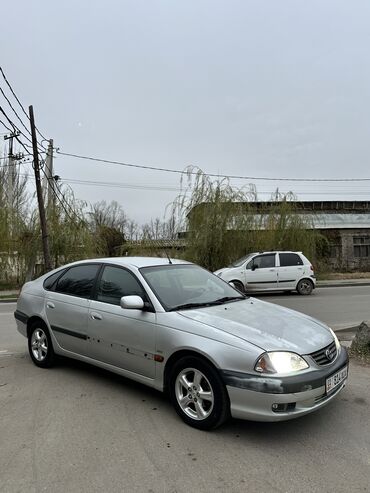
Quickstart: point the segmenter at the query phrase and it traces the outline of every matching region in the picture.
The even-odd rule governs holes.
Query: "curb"
[[[346,282],[336,281],[331,282],[325,281],[317,281],[316,286],[316,288],[338,287],[343,287],[366,286],[370,286],[370,281],[368,280],[362,282],[360,281],[350,281]]]
[[[5,299],[0,299],[0,304],[3,303],[16,303],[18,299],[19,298],[3,298]]]

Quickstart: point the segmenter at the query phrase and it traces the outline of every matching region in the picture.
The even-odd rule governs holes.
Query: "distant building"
[[[333,268],[349,270],[370,270],[370,201],[301,201],[295,203],[296,213],[305,215],[314,229],[318,230],[328,238],[330,246],[329,262]],[[255,210],[256,217],[263,218],[277,202],[251,202],[245,205]],[[196,207],[206,207],[210,205],[205,203]],[[191,219],[192,210],[187,217]]]

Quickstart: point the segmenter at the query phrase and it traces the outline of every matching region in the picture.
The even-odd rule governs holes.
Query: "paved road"
[[[335,401],[319,412],[290,422],[271,424],[256,423],[233,420],[220,429],[209,433],[197,431],[181,423],[165,396],[148,388],[81,363],[65,360],[50,370],[42,370],[32,364],[26,350],[26,340],[16,333],[12,315],[15,305],[0,305],[0,485],[0,491],[5,493],[22,492],[135,492],[250,492],[272,491],[277,492],[370,492],[370,368],[352,364],[348,386]]]
[[[309,296],[301,296],[295,293],[287,294],[271,294],[257,295],[260,299],[287,307],[307,314],[325,322],[333,328],[339,329],[345,327],[358,325],[364,320],[370,320],[370,286],[355,286],[353,287],[318,288]]]

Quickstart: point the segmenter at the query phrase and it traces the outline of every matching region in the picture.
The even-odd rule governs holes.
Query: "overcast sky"
[[[14,2],[2,2],[2,20],[0,32],[1,64],[16,92],[25,105],[33,104],[38,126],[61,150],[127,162],[182,170],[189,164],[200,166],[205,172],[254,176],[323,178],[370,177],[370,119],[370,2],[366,0],[144,0],[62,0],[18,0]],[[55,162],[56,172],[64,179],[82,179],[174,188],[179,187],[179,177],[172,174],[100,164],[60,156]],[[131,218],[142,223],[162,214],[178,192],[96,187],[73,184],[77,197],[91,201],[116,199]],[[333,185],[282,184],[256,182],[262,200],[277,186],[295,191],[301,199],[369,199],[369,186],[365,183]]]

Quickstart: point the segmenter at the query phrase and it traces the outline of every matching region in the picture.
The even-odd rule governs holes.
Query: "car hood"
[[[303,354],[308,354],[329,345],[333,340],[332,334],[326,325],[304,314],[260,300],[250,298],[246,300],[220,305],[177,312],[187,318],[207,325],[232,335],[257,346],[267,351],[278,350],[287,350]]]

